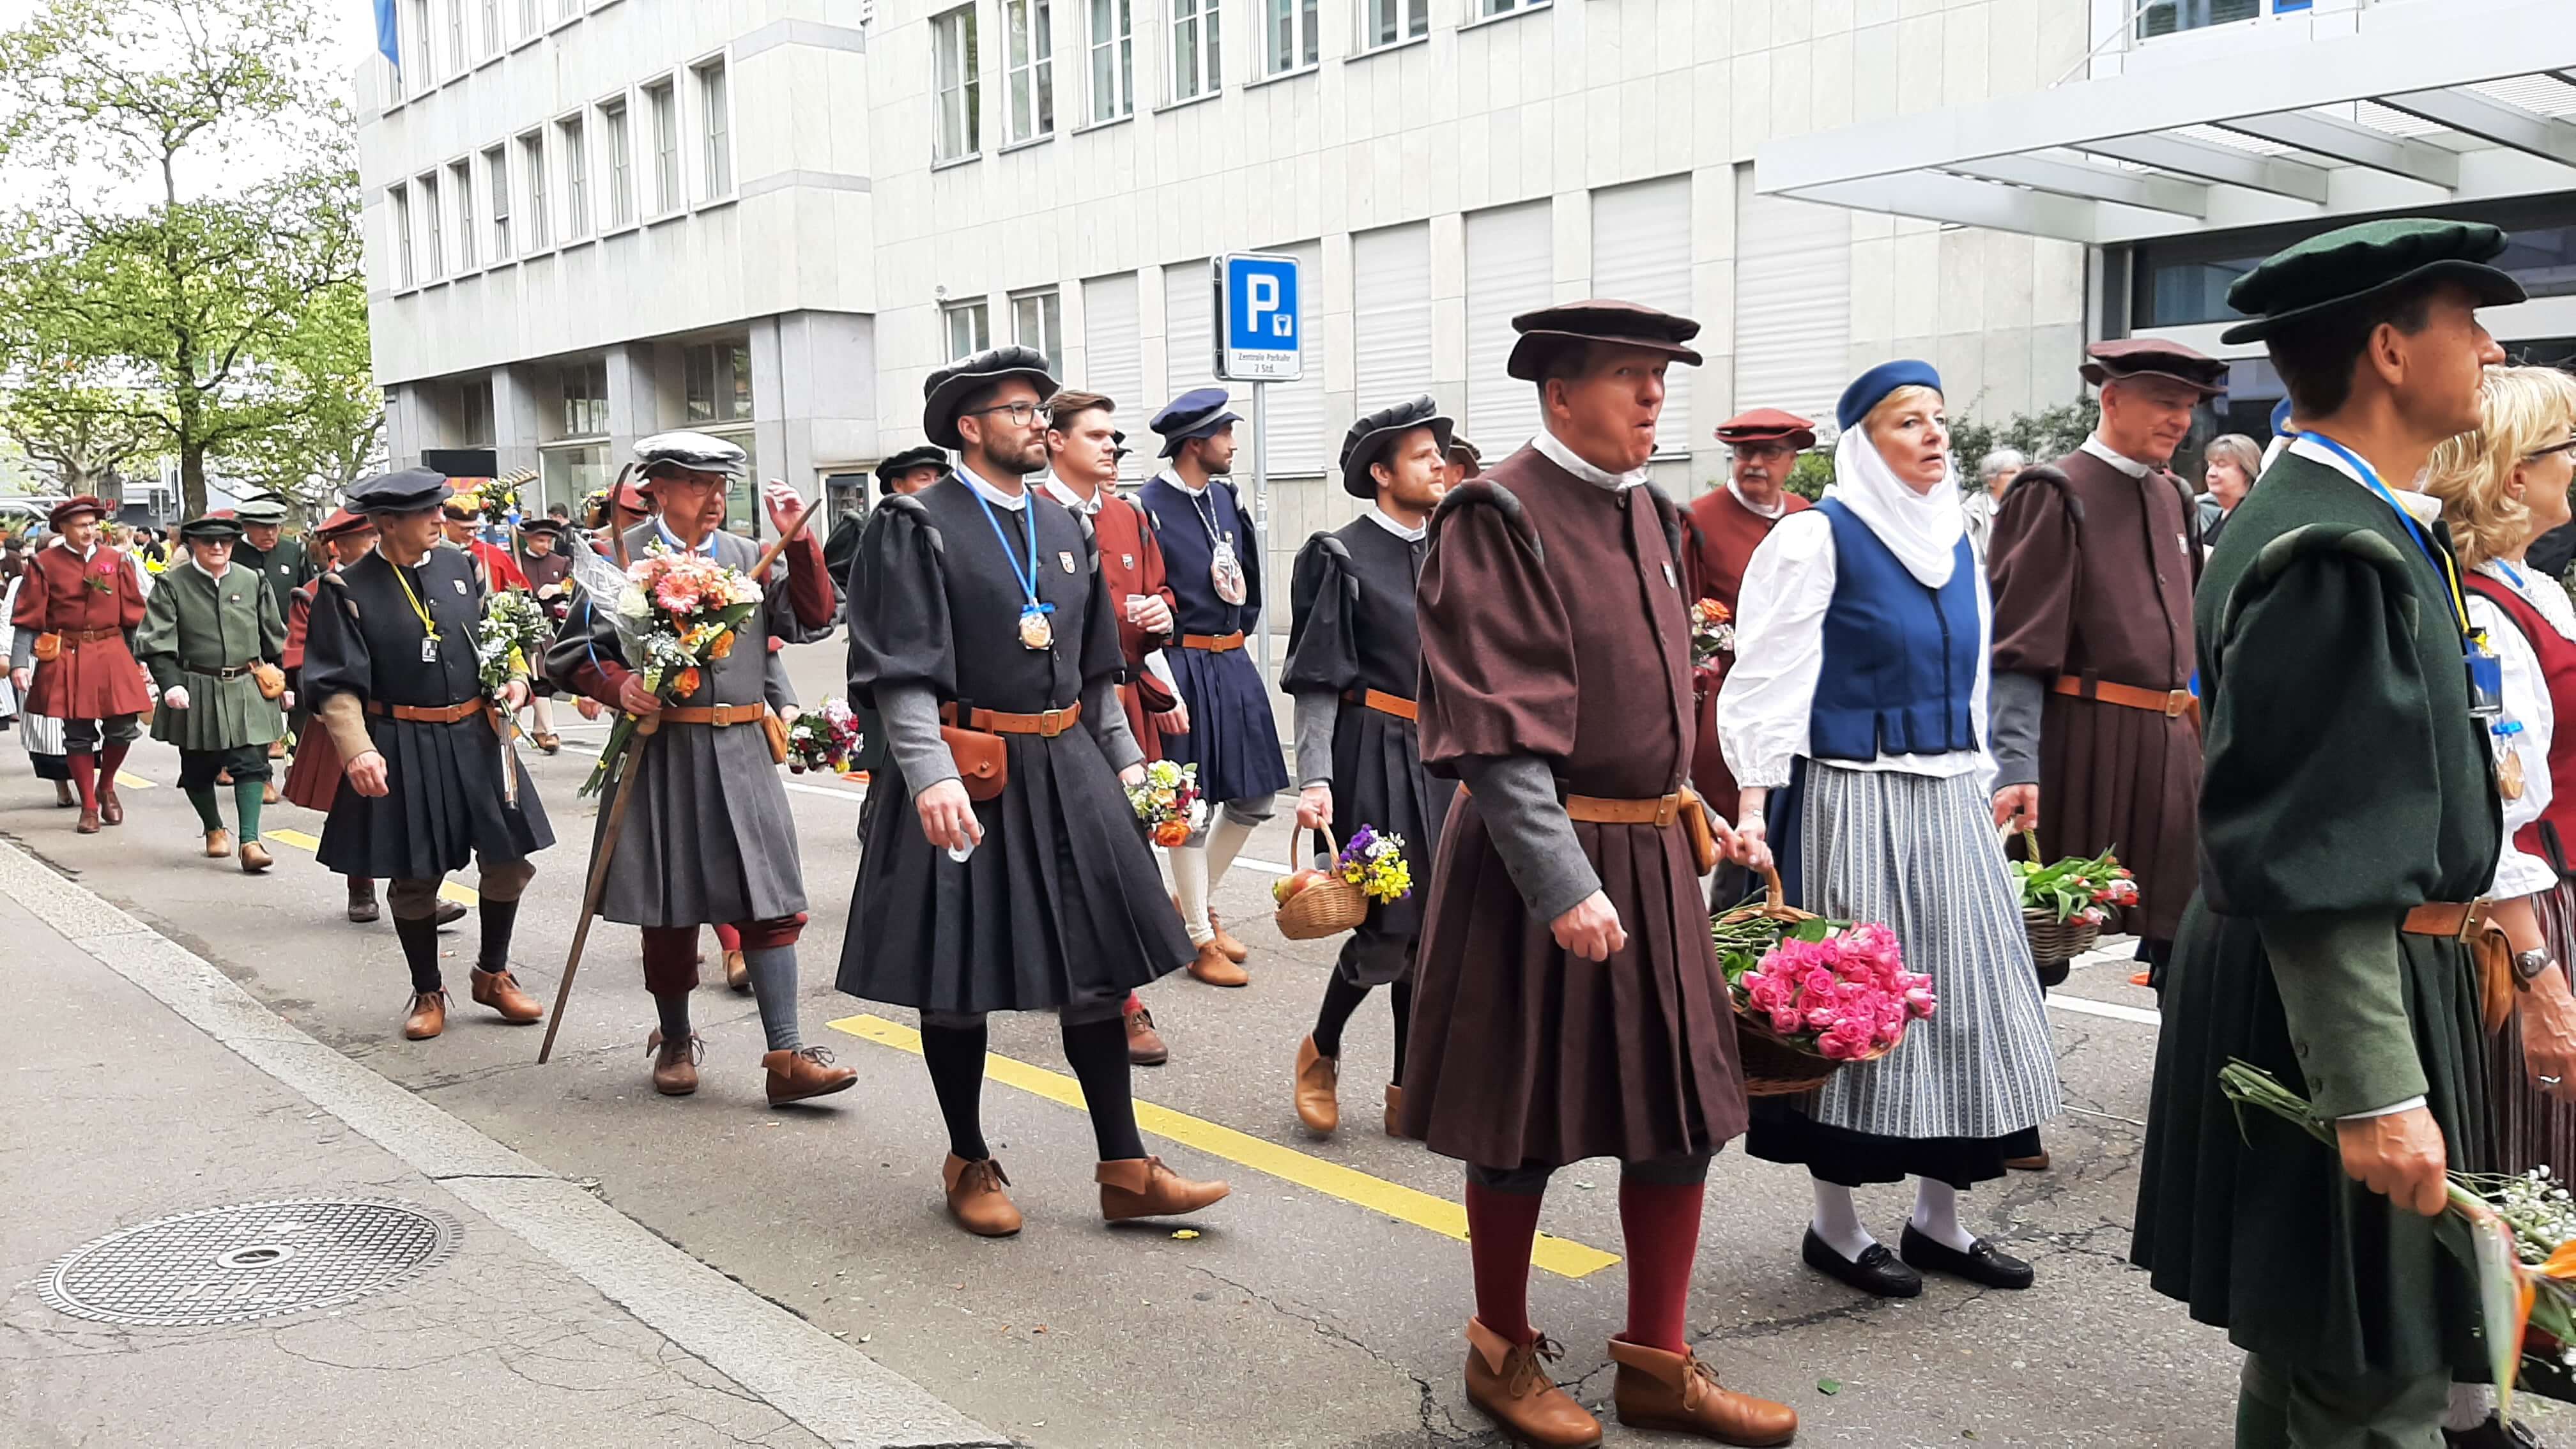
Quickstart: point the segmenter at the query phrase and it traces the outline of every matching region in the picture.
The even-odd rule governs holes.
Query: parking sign
[[[1254,254],[1228,254],[1212,261],[1218,321],[1216,367],[1219,378],[1231,381],[1284,382],[1302,378],[1302,329],[1298,261],[1292,257]]]

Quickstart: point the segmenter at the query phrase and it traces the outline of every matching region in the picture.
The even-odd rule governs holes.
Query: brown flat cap
[[[2084,381],[2097,387],[2116,380],[2153,376],[2165,378],[2195,389],[2204,397],[2220,395],[2226,388],[2228,365],[2180,343],[2152,338],[2129,338],[2096,342],[2087,347],[2087,360],[2079,369]]]
[[[1758,408],[1739,415],[1719,425],[1715,431],[1716,440],[1731,446],[1768,441],[1782,441],[1799,450],[1811,449],[1817,441],[1810,420],[1773,408]]]
[[[1700,354],[1686,345],[1701,330],[1698,322],[1636,303],[1594,298],[1538,309],[1512,318],[1512,327],[1521,334],[1507,362],[1507,374],[1517,380],[1540,381],[1552,357],[1567,347],[1595,343],[1648,350],[1694,366],[1703,362]]]

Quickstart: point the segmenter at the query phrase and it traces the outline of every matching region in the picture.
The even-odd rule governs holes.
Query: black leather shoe
[[[2517,1421],[2507,1423],[2490,1414],[2488,1419],[2471,1429],[2465,1431],[2443,1430],[2447,1449],[2545,1449],[2536,1435],[2527,1425]]]
[[[1922,1270],[1942,1272],[1993,1288],[2015,1290],[2029,1288],[2036,1278],[2032,1265],[2001,1252],[1992,1243],[1981,1237],[1974,1240],[1968,1251],[1959,1251],[1920,1233],[1909,1222],[1900,1238],[1900,1251],[1904,1262]]]
[[[1882,1244],[1873,1242],[1856,1262],[1845,1258],[1809,1227],[1802,1242],[1802,1259],[1809,1266],[1871,1295],[1884,1298],[1912,1298],[1922,1293],[1921,1275],[1901,1262]]]

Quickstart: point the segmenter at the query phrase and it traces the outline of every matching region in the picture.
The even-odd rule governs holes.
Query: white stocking
[[[1215,937],[1208,918],[1209,870],[1207,846],[1197,845],[1168,849],[1176,895],[1185,930],[1194,946],[1206,944]]]
[[[1208,885],[1210,890],[1221,884],[1233,861],[1259,822],[1244,823],[1236,820],[1230,812],[1220,811],[1219,818],[1210,829],[1204,851]]]
[[[1847,1260],[1855,1262],[1876,1240],[1860,1223],[1852,1194],[1849,1188],[1817,1178],[1811,1178],[1815,1207],[1810,1226],[1822,1241]]]
[[[1942,1245],[1964,1252],[1973,1247],[1975,1236],[1960,1224],[1957,1209],[1957,1191],[1948,1184],[1929,1178],[1918,1178],[1918,1195],[1911,1222],[1916,1231]]]

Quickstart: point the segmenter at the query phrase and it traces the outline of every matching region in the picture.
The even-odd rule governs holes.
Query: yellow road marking
[[[1463,1242],[1469,1237],[1462,1205],[1168,1108],[1139,1100],[1134,1104],[1140,1129],[1251,1169]],[[1084,1108],[1084,1097],[1075,1078],[996,1054],[987,1054],[987,1077],[1077,1110]],[[1617,1256],[1571,1240],[1540,1233],[1534,1245],[1532,1264],[1564,1277],[1582,1278],[1620,1261]],[[918,1031],[872,1014],[858,1014],[827,1023],[837,1031],[918,1055],[921,1049]]]
[[[122,788],[144,790],[155,788],[155,782],[126,771],[120,770],[115,777],[115,783]]]
[[[317,837],[291,829],[273,829],[263,827],[261,839],[315,853],[320,843]],[[472,908],[479,903],[479,894],[471,888],[452,882],[443,882],[440,891],[441,897]]]

